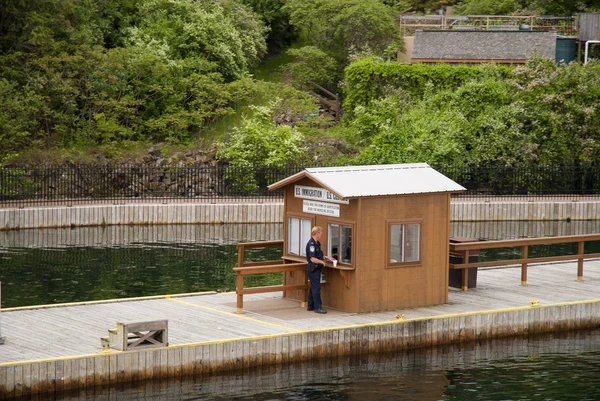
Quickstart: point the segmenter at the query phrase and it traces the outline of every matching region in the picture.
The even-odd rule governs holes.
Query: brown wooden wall
[[[310,179],[305,178],[285,187],[284,204],[284,250],[287,246],[288,237],[287,224],[287,215],[292,215],[307,218],[313,218],[313,224],[323,227],[323,233],[321,243],[323,251],[327,255],[327,227],[328,223],[354,223],[353,238],[352,242],[356,243],[358,231],[356,225],[359,213],[359,200],[350,200],[349,204],[340,204],[340,217],[336,218],[327,216],[302,213],[303,199],[294,197],[294,185],[301,185],[317,187],[322,187]],[[347,287],[343,276],[336,269],[325,267],[324,272],[328,283],[321,286],[321,293],[324,306],[346,311],[358,311],[358,296],[356,286],[356,278],[354,270],[349,272],[349,286]],[[299,284],[304,278],[297,274],[292,277],[291,273],[286,273],[285,284]],[[286,292],[286,297],[294,299],[301,299],[300,291]],[[353,251],[354,266],[356,266],[356,246]]]
[[[359,312],[368,312],[400,309],[410,307],[448,303],[448,255],[449,233],[449,194],[424,194],[392,197],[362,198],[360,229],[361,240],[357,270],[357,278],[360,288]],[[421,232],[420,264],[397,267],[389,267],[387,230],[389,220],[396,222],[410,222],[421,221]]]

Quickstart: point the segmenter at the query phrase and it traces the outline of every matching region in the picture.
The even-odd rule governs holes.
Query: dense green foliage
[[[227,178],[239,192],[255,193],[259,190],[259,183],[254,174],[254,168],[268,167],[283,168],[288,164],[298,161],[303,151],[302,142],[302,136],[299,131],[289,125],[276,125],[271,118],[278,102],[273,103],[269,106],[259,106],[253,107],[254,111],[252,118],[246,118],[239,127],[235,128],[226,142],[218,145],[217,157],[221,160],[226,160],[231,168]]]
[[[35,0],[24,2],[8,0],[0,10],[0,124],[1,156],[29,148],[69,147],[127,141],[185,143],[204,134],[216,120],[232,112],[232,107],[272,90],[249,78],[251,70],[265,54],[267,29],[252,8],[234,0],[106,0],[101,2],[66,0]]]
[[[597,10],[600,6],[600,0],[384,0],[385,3],[393,7],[400,12],[408,10],[424,13],[432,13],[436,14],[439,9],[449,6],[454,6],[454,12],[458,14],[469,15],[508,15],[514,13],[533,15],[552,15],[556,16],[571,15],[580,12],[592,11]]]
[[[577,165],[596,164],[600,162],[600,120],[597,115],[600,104],[600,64],[590,64],[585,66],[575,63],[557,66],[552,61],[535,59],[524,66],[515,67],[510,73],[506,68],[494,66],[471,67],[474,73],[463,72],[450,75],[447,70],[456,67],[440,66],[405,66],[409,69],[414,68],[413,74],[423,76],[418,79],[409,73],[406,80],[398,80],[399,86],[393,88],[374,90],[372,80],[366,85],[372,93],[381,93],[379,97],[372,97],[368,103],[359,104],[353,111],[354,117],[348,124],[355,141],[366,147],[357,160],[362,163],[375,164],[379,163],[426,162],[437,164],[464,165]],[[448,72],[449,76],[442,85],[429,78]],[[425,71],[437,68],[442,72],[430,74]],[[354,86],[360,89],[361,85],[357,81]],[[419,86],[422,92],[415,96]]]
[[[307,89],[311,87],[311,83],[327,86],[332,83],[335,75],[337,66],[334,59],[320,49],[314,46],[305,46],[298,49],[290,49],[286,53],[293,58],[293,62],[286,64],[282,69],[284,74],[295,87]]]
[[[410,97],[421,97],[427,83],[429,83],[438,89],[446,88],[450,89],[455,88],[480,75],[487,67],[452,66],[447,64],[432,65],[420,64],[415,65],[386,62],[371,58],[367,58],[356,61],[345,69],[345,108],[347,112],[351,112],[358,106],[367,106],[374,100],[384,95],[400,90]],[[504,76],[510,72],[510,67],[498,66],[497,71]]]
[[[458,4],[454,9],[455,13],[461,15],[510,15],[518,9],[518,4],[516,0],[466,0]]]
[[[523,164],[599,162],[597,143],[598,67],[573,65],[557,67],[537,59],[524,68],[408,65],[394,63],[396,51],[404,46],[395,18],[403,11],[433,12],[446,5],[468,14],[535,11],[545,13],[564,14],[597,8],[600,0],[231,0],[1,0],[0,21],[0,161],[25,150],[111,148],[116,156],[123,147],[160,143],[170,145],[210,144],[231,132],[229,153],[222,148],[217,154],[219,161],[243,168],[248,162],[276,166],[299,161],[298,148],[307,147],[311,159],[333,163],[424,161],[461,164],[486,163]],[[310,93],[317,84],[334,93],[344,92],[345,117],[341,125],[331,128],[337,106],[322,99],[324,106],[320,111]],[[277,55],[261,65],[269,50]],[[253,79],[253,73],[273,83]],[[283,52],[298,37],[292,48]]]
[[[283,6],[286,2],[283,0],[240,0],[240,2],[249,6],[260,16],[262,20],[269,29],[267,40],[267,44],[272,52],[277,52],[290,46],[297,37],[297,31],[293,25],[289,22],[289,14]]]
[[[313,52],[317,49],[322,52],[321,59],[326,56],[336,62],[333,66],[327,59],[328,78],[320,80],[320,84],[327,81],[333,83],[332,89],[343,77],[343,70],[353,59],[366,56],[395,57],[395,50],[404,48],[404,43],[401,39],[397,24],[394,18],[394,10],[379,0],[289,0],[284,8],[289,11],[291,22],[305,33],[309,48],[304,53]],[[292,73],[296,70],[293,64],[288,68]],[[293,77],[299,80],[303,77]],[[330,65],[336,68],[331,69]]]

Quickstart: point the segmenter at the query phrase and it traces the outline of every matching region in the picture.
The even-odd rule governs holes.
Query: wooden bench
[[[245,262],[245,251],[248,249],[254,249],[278,247],[283,247],[283,240],[277,241],[265,241],[237,244],[238,258],[238,264],[232,269],[236,274],[237,313],[243,313],[243,296],[246,294],[252,294],[272,292],[300,290],[307,290],[309,287],[307,283],[306,271],[306,262],[296,263],[282,260],[272,261],[250,262]],[[294,285],[282,285],[248,288],[244,288],[244,277],[248,275],[261,274],[294,272],[299,271],[304,277],[304,284]],[[306,308],[307,302],[307,291],[304,291],[301,306]]]
[[[155,321],[135,322],[126,323],[117,322],[117,329],[108,329],[109,335],[105,337],[101,337],[101,346],[106,349],[111,348],[123,351],[146,348],[168,346],[168,320],[159,320]]]

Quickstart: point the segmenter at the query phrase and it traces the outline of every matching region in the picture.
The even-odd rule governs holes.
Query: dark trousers
[[[322,307],[321,294],[320,296],[321,286],[320,282],[321,276],[321,269],[317,269],[313,273],[310,268],[307,268],[307,275],[310,281],[310,285],[308,295],[308,309],[321,309]]]

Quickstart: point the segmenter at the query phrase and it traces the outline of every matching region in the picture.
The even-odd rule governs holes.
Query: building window
[[[330,223],[328,226],[328,255],[336,259],[343,264],[352,264],[352,226],[339,224]]]
[[[420,223],[408,223],[406,224],[390,224],[389,236],[390,240],[389,247],[389,264],[406,263],[418,263],[420,260]]]
[[[288,254],[304,256],[306,255],[306,245],[311,237],[312,221],[311,219],[307,219],[292,217],[288,217]]]

